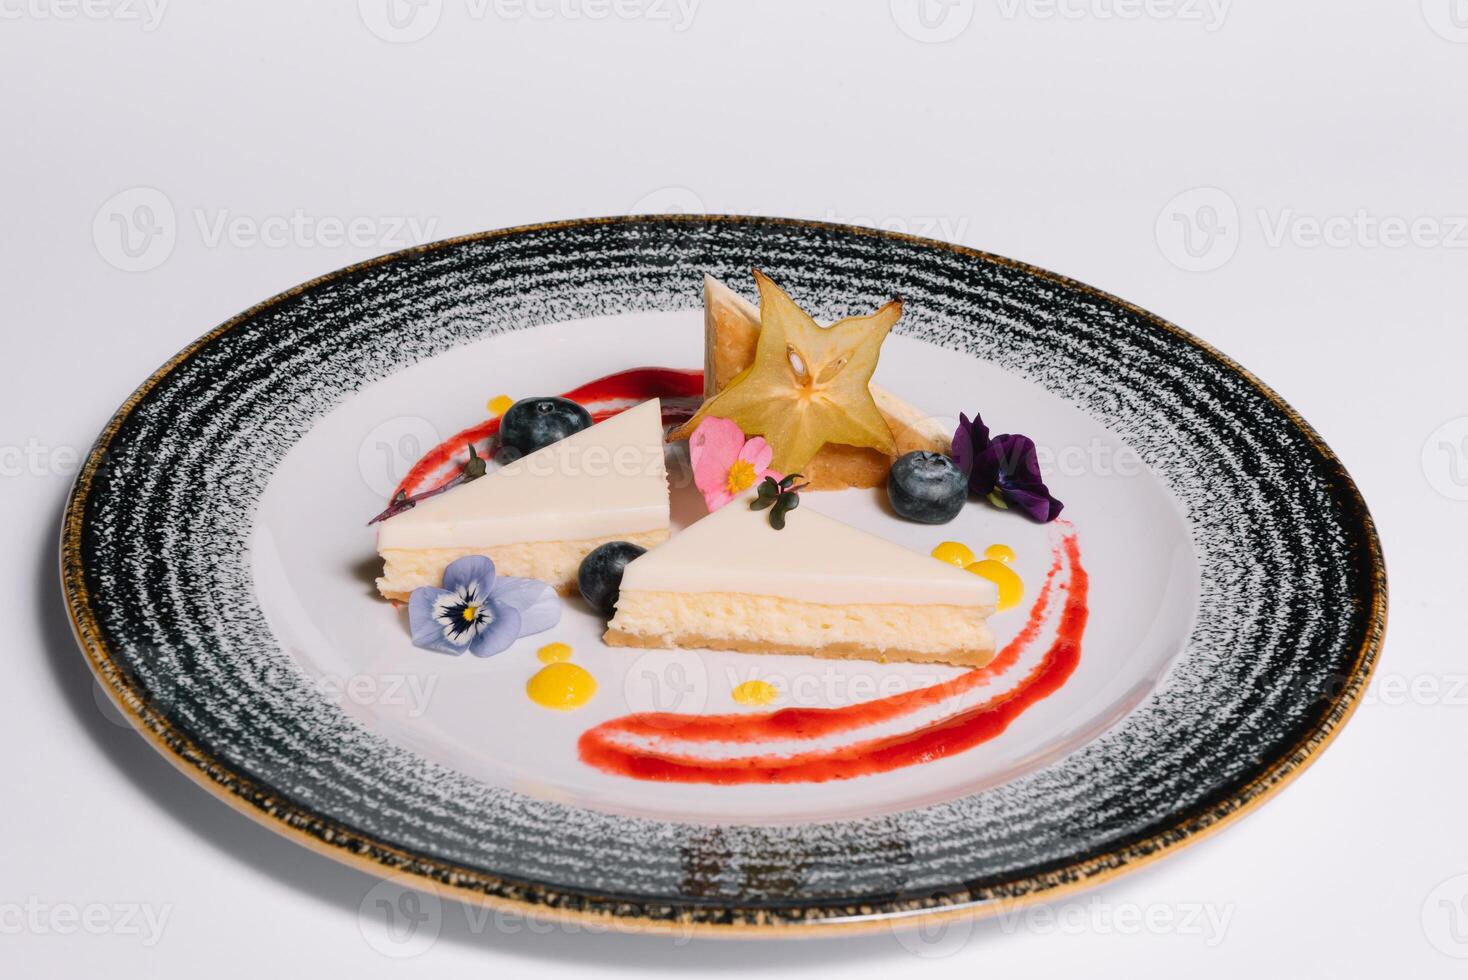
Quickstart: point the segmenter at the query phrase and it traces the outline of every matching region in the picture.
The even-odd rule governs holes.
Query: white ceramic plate
[[[103,432],[76,483],[63,526],[62,575],[79,642],[107,691],[157,747],[220,796],[310,847],[346,861],[500,907],[650,928],[811,931],[983,912],[1080,887],[1162,855],[1258,804],[1316,756],[1354,708],[1374,665],[1385,617],[1385,576],[1371,520],[1346,472],[1305,423],[1255,378],[1179,329],[1108,295],[1049,273],[958,247],[866,230],[774,219],[673,216],[572,222],[470,236],[345,269],[270,300],[211,332],[144,383]],[[701,364],[700,293],[705,272],[742,288],[757,263],[824,321],[866,311],[900,293],[906,315],[884,348],[877,381],[940,419],[979,411],[993,428],[1035,437],[1066,524],[1040,526],[972,502],[953,524],[931,528],[895,520],[876,492],[806,493],[804,504],[924,553],[943,539],[1011,545],[1030,591],[1024,605],[993,620],[1002,644],[1021,627],[1062,530],[1074,531],[1090,578],[1089,613],[1074,674],[995,737],[958,754],[873,775],[820,783],[730,786],[629,780],[582,764],[576,740],[590,726],[633,711],[731,712],[733,686],[754,676],[775,681],[785,706],[841,707],[959,675],[953,668],[603,646],[600,622],[573,600],[560,626],[488,660],[447,658],[412,647],[402,614],[374,596],[374,534],[366,527],[407,467],[433,444],[485,418],[490,397],[554,394],[623,368]],[[601,686],[585,709],[559,714],[535,706],[524,692],[540,642],[567,641]],[[976,694],[988,699],[1020,681],[1044,642]],[[675,488],[675,526],[702,513],[696,494]]]

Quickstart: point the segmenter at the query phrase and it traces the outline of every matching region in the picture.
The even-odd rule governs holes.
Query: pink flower
[[[780,475],[769,469],[774,451],[763,438],[757,436],[746,441],[744,434],[737,424],[729,420],[710,416],[703,420],[690,438],[690,451],[695,483],[703,494],[709,511],[714,511],[727,504],[768,475],[779,479]]]

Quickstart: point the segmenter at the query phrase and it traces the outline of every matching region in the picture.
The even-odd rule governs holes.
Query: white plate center
[[[490,784],[575,805],[669,819],[732,822],[813,821],[882,813],[949,799],[1003,783],[1078,748],[1115,722],[1150,691],[1185,642],[1196,604],[1199,573],[1177,503],[1119,438],[1057,396],[967,355],[899,336],[886,341],[876,381],[940,419],[981,412],[994,432],[1024,432],[1039,443],[1047,481],[1076,529],[1090,581],[1090,613],[1079,666],[1063,687],[1018,718],[1002,735],[956,756],[877,775],[815,784],[724,786],[642,782],[601,772],[579,761],[580,733],[603,721],[638,710],[720,713],[763,710],[736,705],[731,692],[743,680],[768,679],[782,692],[775,706],[838,707],[932,684],[960,673],[954,668],[701,651],[641,651],[606,647],[599,638],[604,624],[574,600],[555,630],[521,640],[493,659],[450,658],[412,646],[405,616],[375,595],[375,533],[366,526],[409,465],[437,442],[486,418],[490,398],[556,394],[603,375],[638,366],[694,367],[702,363],[702,312],[618,315],[535,327],[453,349],[363,389],[322,419],[286,456],[261,499],[251,546],[258,598],[283,648],[331,699],[369,729],[432,760]],[[806,505],[925,554],[944,539],[962,541],[978,552],[994,542],[1011,545],[1027,587],[1026,602],[992,620],[1001,647],[1019,630],[1050,564],[1055,530],[972,501],[950,525],[924,526],[897,521],[880,504],[877,490],[804,495]],[[526,682],[541,666],[535,650],[549,641],[565,642],[598,682],[598,693],[584,709],[561,713],[536,706],[525,693]],[[696,491],[675,490],[675,527],[702,512]],[[1024,662],[985,690],[988,697],[1020,678]]]

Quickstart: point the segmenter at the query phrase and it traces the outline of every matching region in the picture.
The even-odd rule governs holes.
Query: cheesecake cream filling
[[[546,582],[563,594],[573,594],[577,588],[576,579],[581,562],[590,551],[608,541],[626,541],[650,549],[668,538],[667,528],[573,540],[506,543],[485,547],[419,548],[386,548],[380,552],[385,565],[383,574],[377,581],[378,590],[386,599],[406,602],[414,589],[424,586],[441,586],[444,569],[454,560],[471,555],[486,555],[494,561],[497,575],[531,578]]]
[[[941,662],[980,667],[994,657],[995,640],[985,620],[994,610],[992,606],[932,604],[826,604],[768,595],[630,590],[623,588],[605,640],[611,645],[655,647],[700,647],[751,652],[794,653],[882,660]]]

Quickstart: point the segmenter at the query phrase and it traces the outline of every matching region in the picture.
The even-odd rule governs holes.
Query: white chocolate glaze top
[[[737,593],[775,596],[823,604],[854,604],[955,605],[993,610],[999,598],[994,584],[976,575],[905,548],[804,507],[789,512],[782,531],[768,526],[769,510],[753,511],[748,507],[749,495],[732,501],[627,565],[620,590],[690,593]]]
[[[579,540],[665,529],[669,524],[669,505],[660,401],[654,398],[493,471],[480,478],[428,499],[379,525],[378,550],[483,547],[522,542]]]

